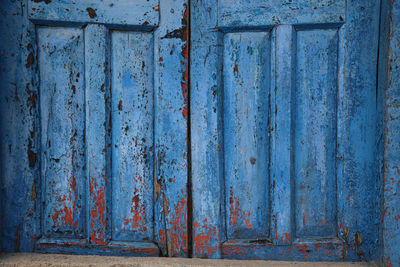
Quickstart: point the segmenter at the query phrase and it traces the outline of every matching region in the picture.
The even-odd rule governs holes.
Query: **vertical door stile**
[[[88,200],[88,230],[90,242],[94,244],[104,245],[109,238],[108,234],[109,229],[108,225],[109,209],[107,202],[109,203],[108,188],[107,184],[109,172],[110,171],[107,165],[107,126],[108,120],[106,120],[107,116],[108,92],[109,87],[108,78],[108,41],[109,37],[108,30],[105,25],[89,24],[85,29],[85,85],[86,96],[85,100],[86,110],[86,130],[87,156]]]
[[[188,26],[189,12],[189,4],[187,0],[180,1],[160,1],[158,9],[160,13],[160,25],[154,32],[155,47],[154,60],[155,93],[154,97],[155,105],[155,119],[154,123],[156,168],[155,186],[155,233],[157,241],[163,254],[172,257],[187,257],[189,252],[188,233],[188,163],[188,96],[189,74],[188,70],[189,60],[189,30]]]
[[[272,207],[271,238],[276,245],[290,245],[294,237],[292,229],[293,211],[293,197],[292,134],[293,130],[292,123],[292,117],[294,86],[294,72],[295,52],[294,48],[295,44],[295,30],[293,26],[289,25],[280,25],[275,27],[273,31],[272,52],[272,64],[273,68],[272,75],[271,100],[271,168],[271,187]]]
[[[214,0],[208,0],[204,1],[192,0],[191,5],[191,98],[191,167],[193,210],[193,256],[205,258],[222,258],[222,243],[227,236],[224,229],[225,221],[225,200],[223,172],[223,155],[224,151],[222,126],[223,110],[222,98],[223,94],[222,75],[223,34],[217,28],[217,18],[218,8]]]

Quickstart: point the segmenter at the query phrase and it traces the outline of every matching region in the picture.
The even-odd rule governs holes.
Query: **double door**
[[[297,260],[361,260],[377,258],[380,220],[379,178],[381,174],[380,125],[381,93],[377,89],[377,72],[380,1],[322,0],[249,1],[245,0],[135,0],[101,1],[23,0],[26,26],[10,27],[9,34],[22,32],[29,40],[26,70],[35,101],[33,126],[38,132],[30,137],[29,166],[34,172],[35,195],[32,228],[35,234],[31,241],[35,251],[121,255]]]

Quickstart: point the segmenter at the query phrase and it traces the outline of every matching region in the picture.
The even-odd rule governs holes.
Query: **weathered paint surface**
[[[67,21],[72,21],[75,23],[98,23],[112,25],[122,27],[129,27],[134,26],[138,27],[145,26],[157,26],[159,23],[159,15],[158,4],[159,0],[137,0],[133,1],[127,0],[107,0],[103,1],[91,0],[80,1],[80,0],[32,0],[27,2],[29,3],[28,11],[30,19],[40,23],[53,24],[61,24]]]
[[[193,210],[193,251],[195,257],[316,260],[362,260],[377,259],[379,255],[379,236],[382,161],[380,95],[377,91],[377,71],[380,5],[377,1],[239,1],[221,0],[217,1],[192,1],[191,18],[191,122]]]
[[[394,0],[390,9],[383,13],[388,18],[386,24],[388,27],[389,34],[388,38],[383,39],[383,46],[388,46],[388,59],[387,63],[385,56],[382,60],[385,65],[382,71],[387,75],[387,88],[385,96],[386,105],[385,116],[385,149],[384,182],[384,196],[383,219],[383,262],[384,266],[400,266],[400,168],[400,107],[399,103],[400,99],[400,1]],[[389,41],[388,45],[385,41]]]
[[[1,248],[5,251],[32,251],[36,240],[41,235],[40,228],[40,192],[39,167],[40,157],[39,106],[38,81],[35,75],[38,71],[37,58],[37,46],[35,38],[35,27],[27,18],[27,6],[25,1],[21,2],[2,1],[0,8],[0,31],[3,41],[0,45],[0,95],[0,116],[1,154],[0,158],[1,164],[0,196],[1,206],[0,210]]]
[[[162,1],[154,0],[82,1],[18,0],[1,3],[0,84],[0,154],[0,249],[7,251],[34,251],[60,253],[142,256],[186,256],[192,252],[194,257],[293,260],[377,260],[383,252],[383,265],[400,266],[398,157],[399,143],[398,131],[399,45],[399,1],[382,1],[379,72],[377,76],[380,1],[326,0],[303,1],[191,0]],[[383,21],[390,16],[390,42],[388,52]],[[191,19],[191,42],[189,46],[189,19]],[[191,178],[192,200],[188,187]],[[385,128],[381,125],[385,110]]]
[[[187,199],[188,149],[188,130],[187,125],[188,115],[188,53],[189,49],[188,36],[188,1],[160,1],[160,25],[155,31],[155,51],[154,55],[155,69],[154,76],[156,92],[155,97],[155,152],[156,156],[155,165],[156,180],[154,181],[156,206],[155,207],[155,216],[157,240],[164,255],[184,257],[188,255],[188,203]]]
[[[21,0],[1,3],[1,33],[8,41],[1,44],[1,79],[2,129],[10,129],[2,132],[1,183],[1,247],[8,251],[33,251],[67,253],[142,256],[188,256],[187,164],[188,84],[188,4],[184,1],[168,2],[155,0],[131,1],[51,1]]]
[[[110,91],[105,89],[109,87],[107,60],[109,56],[108,42],[109,38],[108,33],[108,29],[103,25],[90,24],[85,29],[85,73],[86,93],[85,97],[86,101],[86,118],[87,166],[88,170],[87,175],[89,191],[86,191],[88,204],[89,226],[88,233],[91,243],[103,245],[109,240],[110,232],[109,222],[110,218],[110,208],[106,201],[110,199],[110,191],[107,183],[110,179],[107,175],[107,156],[110,150],[108,145],[110,136],[109,126],[107,117],[109,113]],[[95,106],[89,103],[97,103]],[[106,124],[103,122],[106,117]]]
[[[46,237],[82,238],[86,235],[85,204],[86,183],[85,160],[86,156],[85,147],[85,138],[84,125],[85,121],[84,58],[84,45],[83,30],[72,28],[55,28],[41,27],[37,30],[38,42],[38,57],[40,77],[40,125],[41,151],[39,159],[41,167],[41,199],[43,207],[42,222],[42,233]]]
[[[293,168],[295,199],[295,229],[297,237],[335,237],[337,230],[336,216],[337,208],[336,185],[337,181],[336,174],[337,124],[342,118],[337,119],[338,81],[338,29],[313,29],[311,30],[301,30],[296,32],[296,60],[294,108],[293,135],[294,164]]]
[[[227,235],[229,239],[246,238],[254,239],[267,237],[269,233],[268,207],[269,203],[268,163],[269,159],[268,142],[268,113],[269,107],[268,103],[269,83],[269,33],[259,32],[251,33],[229,33],[224,36],[224,54],[223,58],[224,80],[224,95],[223,101],[224,105],[223,130],[225,134],[224,143],[225,173],[225,194]]]
[[[112,129],[112,140],[111,144],[112,154],[111,166],[112,170],[112,240],[130,241],[152,239],[153,231],[154,159],[153,142],[154,144],[153,131],[154,104],[153,99],[154,94],[153,77],[153,50],[147,47],[153,47],[153,38],[152,33],[112,32],[111,36],[111,68],[112,72],[111,83],[111,90],[112,101],[111,105]]]

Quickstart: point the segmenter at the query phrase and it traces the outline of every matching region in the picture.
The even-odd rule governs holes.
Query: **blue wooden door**
[[[381,165],[380,94],[377,89],[377,68],[380,1],[324,0],[307,1],[295,0],[270,1],[228,0],[193,0],[191,8],[191,133],[193,202],[193,252],[195,257],[296,260],[359,260],[376,258],[379,253],[379,229],[380,217],[379,206]]]
[[[104,1],[22,0],[2,3],[3,26],[1,35],[9,41],[1,48],[8,63],[2,70],[2,92],[11,92],[8,86],[14,83],[16,90],[28,90],[30,115],[12,120],[13,125],[1,124],[7,128],[19,128],[19,133],[12,132],[3,139],[11,151],[4,159],[11,174],[4,183],[3,207],[7,210],[3,242],[8,249],[13,250],[71,253],[94,253],[120,255],[151,255],[186,256],[188,251],[187,208],[187,128],[188,52],[187,1],[131,0]],[[28,151],[23,154],[24,136],[29,130]],[[7,105],[18,104],[19,99],[13,98]],[[20,162],[23,173],[18,172],[15,162]],[[21,158],[30,158],[25,168]],[[20,135],[20,143],[15,143],[15,134]],[[23,65],[13,55],[21,55]],[[20,225],[15,233],[15,223]],[[28,209],[26,213],[19,209]]]
[[[167,256],[254,259],[303,260],[369,260],[379,258],[381,245],[382,145],[383,127],[381,123],[383,95],[377,82],[380,1],[371,0],[94,0],[11,0],[1,2],[0,83],[1,143],[0,218],[1,248],[7,251],[24,251],[141,256]]]

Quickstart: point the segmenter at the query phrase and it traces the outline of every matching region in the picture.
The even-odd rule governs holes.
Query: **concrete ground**
[[[327,266],[331,267],[342,266],[356,267],[361,266],[377,266],[376,264],[368,263],[338,263],[316,262],[309,263],[301,262],[289,262],[267,261],[250,261],[228,260],[185,259],[177,258],[143,258],[121,257],[99,256],[85,256],[71,255],[49,254],[27,253],[4,253],[0,255],[0,266],[11,267],[20,267],[25,266],[29,267],[44,266],[61,266],[65,267],[98,266],[107,266],[122,267],[126,266],[143,267],[160,267],[169,266],[178,267],[183,266],[198,267],[219,266],[226,267],[230,266],[235,267],[240,266],[259,267],[257,266],[286,267],[290,266],[303,267],[308,267]]]

